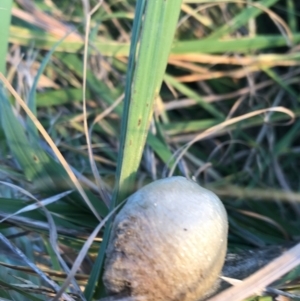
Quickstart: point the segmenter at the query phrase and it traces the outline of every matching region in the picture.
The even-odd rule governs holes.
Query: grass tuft
[[[236,252],[247,249],[257,250],[299,242],[300,214],[299,134],[300,28],[299,2],[291,0],[235,0],[135,1],[93,1],[74,2],[54,0],[48,1],[2,0],[0,6],[0,77],[2,85],[0,92],[0,237],[2,251],[0,255],[1,275],[0,299],[10,300],[96,300],[106,295],[101,279],[106,248],[111,225],[111,217],[128,195],[151,181],[170,175],[183,175],[216,192],[225,204],[230,218],[229,250]],[[262,274],[250,279],[251,285],[236,294],[248,300],[270,300],[275,293],[289,298],[300,296],[299,269],[293,267],[298,263],[283,256],[278,262],[278,270],[266,269],[266,279],[278,279],[281,270],[287,274],[265,291],[265,296],[256,296],[256,279],[264,279]]]

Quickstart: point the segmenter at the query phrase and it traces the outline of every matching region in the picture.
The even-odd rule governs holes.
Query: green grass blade
[[[287,84],[278,76],[274,70],[266,68],[262,68],[263,71],[280,86],[285,90],[293,97],[298,100],[299,103],[300,101],[300,97],[297,92],[291,86]]]
[[[132,42],[128,67],[126,88],[122,122],[120,147],[117,172],[117,179],[114,194],[112,208],[124,200],[133,185],[134,179],[139,166],[147,136],[151,117],[153,110],[153,103],[159,92],[162,82],[180,10],[181,0],[172,1],[149,1],[148,0],[142,25],[142,14],[145,1],[143,0],[138,2],[135,20],[133,29]],[[103,265],[106,247],[110,230],[110,222],[107,226],[99,254],[95,264],[84,295],[90,300],[92,295],[93,290],[96,277],[98,278]],[[137,39],[142,26],[141,39],[137,60],[136,61]],[[102,286],[102,282],[100,279],[96,297],[103,293]]]
[[[64,38],[60,40],[51,48],[42,61],[36,75],[35,75],[33,83],[31,88],[29,92],[28,101],[28,106],[35,116],[36,116],[36,108],[37,110],[36,101],[36,91],[39,80],[45,69],[50,60],[51,57],[57,47],[58,46],[63,42]],[[26,119],[27,128],[29,139],[31,139],[31,141],[38,141],[39,137],[38,136],[38,131],[32,120],[31,120],[28,115]]]
[[[255,51],[270,48],[285,46],[287,41],[285,36],[273,34],[261,35],[263,34],[253,37],[229,38],[225,40],[207,39],[183,41],[174,42],[171,54],[198,53],[200,48],[202,53],[213,53],[236,52],[247,53],[251,51]],[[46,33],[42,34],[33,32],[28,29],[16,26],[11,26],[9,41],[12,43],[30,47],[33,40],[34,40],[36,49],[43,49],[47,50],[51,49],[58,39]],[[129,44],[117,42],[107,41],[102,42],[95,41],[94,44],[96,48],[100,51],[103,56],[116,57],[121,57],[128,56],[129,52]],[[81,52],[83,47],[83,42],[78,41],[74,42],[65,41],[56,48],[56,52],[74,53]],[[295,33],[293,36],[293,41],[295,45],[300,42],[300,33]],[[96,52],[91,49],[92,54]]]
[[[1,290],[4,290],[9,291],[9,290],[17,292],[22,296],[23,300],[34,301],[43,301],[44,299],[39,298],[33,295],[28,293],[23,289],[19,287],[16,285],[10,284],[12,283],[5,282],[6,279],[2,279],[4,280],[0,280],[0,284],[3,289]],[[8,300],[7,298],[8,301],[13,300],[17,300],[15,299],[16,298]]]
[[[35,47],[39,49],[43,49],[48,50],[52,48],[58,40],[58,38],[46,32],[41,35],[40,31],[36,31],[18,26],[11,26],[10,31],[9,41],[16,44],[30,46],[33,40],[35,43]],[[93,43],[105,57],[107,54],[121,56],[128,55],[129,51],[129,43],[118,43],[111,41],[107,42],[97,42]],[[73,41],[71,42],[67,40],[62,43],[57,47],[56,51],[73,53],[82,52],[83,46],[83,41]]]
[[[130,55],[128,65],[127,79],[125,90],[125,97],[123,110],[122,129],[127,127],[126,122],[129,109],[129,104],[131,93],[131,84],[133,79],[134,73],[136,53],[138,45],[138,42],[145,5],[145,0],[137,1],[137,4],[133,26],[130,52],[129,53]],[[100,275],[101,275],[105,256],[106,248],[108,242],[111,225],[111,219],[107,223],[106,228],[100,250],[90,277],[84,293],[88,301],[93,297],[95,287]],[[100,279],[96,295],[103,294],[102,286],[102,282]],[[111,209],[115,207],[116,199],[114,195],[113,203],[111,205]],[[121,142],[121,149],[122,147],[122,139]],[[118,162],[118,168],[120,165]],[[122,131],[121,136],[122,138]]]
[[[12,0],[2,0],[0,4],[0,72],[4,74],[6,73],[6,57],[8,44],[9,36],[9,30],[11,18],[11,14]]]
[[[35,186],[41,193],[51,195],[56,192],[72,189],[74,187],[63,167],[47,154],[38,143],[37,141],[28,141],[25,131],[14,115],[10,104],[5,94],[3,89],[0,89],[0,115],[1,125],[5,134],[6,141],[12,153],[14,158],[24,172],[26,179],[33,182]],[[90,192],[86,191],[90,201],[99,213],[104,217],[107,213],[107,209],[103,202],[99,202],[99,199]],[[82,201],[76,192],[72,197],[81,203]]]
[[[293,33],[296,33],[298,29],[297,20],[297,14],[296,3],[292,0],[287,0],[287,5],[288,23],[289,27]]]
[[[174,46],[172,49],[172,54],[178,54],[199,53],[199,49],[201,49],[201,53],[214,54],[218,53],[233,52],[248,53],[254,51],[277,47],[286,46],[286,38],[281,35],[258,35],[254,37],[250,37],[231,39],[229,38],[225,40],[207,39],[187,41],[183,41],[175,42]],[[293,36],[293,42],[296,44],[300,42],[300,34],[298,33]]]
[[[141,42],[132,85],[131,90],[131,96],[128,92],[125,96],[125,103],[121,135],[121,142],[117,174],[117,182],[115,198],[116,204],[120,203],[127,195],[133,184],[140,162],[148,132],[149,125],[153,109],[153,103],[159,92],[162,82],[175,31],[180,9],[181,1],[177,0],[175,1],[149,1],[146,8],[145,17],[141,37]]]
[[[172,77],[168,75],[164,75],[167,82],[179,91],[188,97],[195,100],[202,108],[208,112],[213,116],[220,119],[224,119],[225,117],[221,112],[212,105],[209,103],[205,102],[201,96],[191,89],[186,85],[182,84]]]
[[[262,7],[269,7],[278,2],[278,0],[262,0],[264,1],[257,2],[255,6],[250,6],[244,9],[241,13],[237,15],[231,20],[229,24],[226,24],[215,30],[212,34],[207,37],[207,39],[215,39],[220,38],[227,34],[231,33],[245,24],[251,19],[256,17],[262,13],[263,13],[263,10],[257,7],[257,5],[261,6]]]
[[[0,115],[1,119],[2,127],[5,133],[7,143],[9,146],[13,155],[17,160],[24,172],[26,177],[29,181],[42,176],[41,171],[40,165],[40,161],[37,156],[35,152],[31,147],[26,138],[24,130],[21,125],[17,122],[13,113],[11,109],[11,106],[7,99],[2,88],[0,91]]]

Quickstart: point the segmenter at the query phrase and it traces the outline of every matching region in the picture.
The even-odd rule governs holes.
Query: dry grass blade
[[[285,230],[279,223],[268,217],[248,210],[236,210],[236,211],[241,213],[246,216],[252,217],[256,219],[264,221],[267,223],[268,223],[274,227],[278,229],[277,230],[281,232],[284,237],[287,241],[289,240],[289,236],[287,232]]]
[[[253,90],[252,89],[256,92],[264,88],[269,87],[274,83],[273,80],[265,80],[267,81],[260,82],[256,84],[252,87],[245,87],[239,90],[232,92],[220,95],[213,95],[203,96],[203,101],[210,103],[217,102],[250,94]],[[166,111],[167,110],[172,110],[180,108],[184,108],[197,105],[196,100],[192,99],[183,99],[179,100],[177,99],[163,104]],[[300,74],[300,70],[295,69],[294,71],[281,77],[283,82],[290,84],[299,82],[299,78],[292,78]]]
[[[49,231],[49,223],[47,222],[43,222],[37,221],[33,219],[23,217],[15,216],[10,218],[9,223],[18,227],[23,228],[21,227],[26,227],[30,229],[33,229],[37,231]],[[68,229],[60,227],[56,227],[59,234],[62,235],[84,239],[88,238],[88,233],[84,232],[79,232],[73,229]],[[5,218],[7,214],[4,213],[0,211],[0,218]],[[97,240],[96,238],[95,241]]]
[[[17,255],[18,256],[32,268],[38,275],[56,291],[60,290],[59,289],[59,286],[51,279],[46,275],[45,275],[43,271],[38,268],[37,266],[27,259],[27,258],[23,252],[19,249],[11,244],[9,240],[2,234],[0,232],[0,240],[10,249],[12,253]],[[74,301],[71,297],[64,293],[63,296],[67,301]]]
[[[272,188],[266,189],[258,188],[252,189],[248,188],[244,188],[232,185],[226,185],[226,187],[216,187],[212,185],[207,185],[208,188],[212,190],[218,195],[222,197],[233,197],[241,199],[246,199],[254,201],[256,200],[271,201],[278,200],[281,202],[291,202],[300,203],[300,194],[295,192],[284,191],[277,189],[270,189]]]
[[[299,53],[293,53],[281,55],[275,54],[263,54],[254,56],[252,55],[239,56],[221,55],[215,55],[195,53],[196,54],[175,54],[170,57],[169,62],[176,65],[178,61],[191,62],[196,62],[204,64],[220,64],[236,65],[247,66],[254,66],[252,65],[262,66],[284,65],[295,65],[299,64]],[[200,67],[197,65],[192,65],[200,69],[200,71],[207,72],[207,68]],[[185,67],[184,63],[182,66]]]
[[[49,135],[40,122],[30,110],[26,104],[21,98],[11,85],[3,75],[4,74],[0,73],[0,78],[5,85],[21,106],[40,132],[51,148],[64,168],[77,189],[86,203],[100,222],[101,218],[100,216],[91,203],[86,194],[80,183],[75,175],[73,171],[65,159],[62,155],[54,142]]]
[[[255,294],[259,293],[262,291],[270,284],[300,264],[300,244],[298,244],[260,270],[244,280],[242,283],[234,287],[228,289],[214,297],[209,299],[208,301],[222,301],[226,300],[235,301],[240,301]]]
[[[300,226],[299,160],[300,154],[300,108],[299,87],[300,65],[299,45],[300,41],[300,2],[293,0],[145,0],[127,1],[91,0],[72,1],[48,0],[14,0],[11,24],[0,28],[9,41],[9,46],[3,48],[0,102],[0,216],[0,233],[21,250],[29,261],[45,274],[36,271],[3,244],[0,256],[0,300],[60,300],[136,301],[145,299],[141,295],[126,297],[123,293],[111,295],[103,277],[105,256],[111,253],[107,248],[112,219],[109,210],[145,184],[173,173],[191,178],[217,194],[227,207],[231,232],[228,238],[229,254],[239,259],[241,264],[234,261],[234,274],[230,274],[226,261],[222,274],[238,281],[235,287],[211,300],[240,301],[251,295],[246,301],[280,299],[298,297],[300,266],[279,279],[279,275],[299,263],[299,245],[266,267],[272,261],[297,242]],[[12,0],[1,0],[2,22],[8,14],[4,4]],[[175,248],[181,248],[190,233],[185,233]],[[171,297],[170,285],[166,285],[166,296]],[[57,202],[64,192],[74,191]],[[276,278],[275,286],[268,283]],[[196,267],[194,255],[191,266]],[[184,215],[176,206],[178,215]]]
[[[122,202],[111,211],[99,224],[94,230],[85,242],[76,259],[73,264],[72,268],[69,273],[68,276],[52,301],[59,301],[59,298],[62,296],[69,285],[71,281],[75,276],[76,273],[84,259],[91,245],[96,237],[98,233],[105,224],[115,213],[124,203],[126,200]]]
[[[38,203],[25,206],[23,208],[12,214],[8,215],[0,220],[0,223],[2,223],[8,219],[9,219],[14,216],[18,215],[22,213],[34,210],[41,207],[43,208],[48,205],[52,203],[57,201],[67,195],[71,193],[73,191],[68,191],[57,195],[40,201],[35,198],[34,199]]]
[[[88,49],[90,30],[90,24],[92,15],[96,12],[101,5],[103,1],[99,1],[97,5],[93,8],[91,12],[87,13],[86,18],[85,34],[84,49],[83,75],[83,111],[84,129],[88,150],[89,159],[91,167],[98,189],[100,195],[105,204],[109,207],[110,202],[110,198],[105,188],[105,186],[97,169],[96,163],[93,154],[91,143],[91,138],[89,132],[87,116],[86,100],[87,70]]]
[[[59,38],[63,38],[68,32],[66,39],[69,41],[83,41],[82,37],[77,33],[73,32],[74,30],[63,23],[59,21],[53,17],[37,9],[32,1],[24,0],[17,0],[17,2],[23,6],[28,12],[28,13],[16,8],[12,8],[12,14],[17,17],[23,20],[39,27]]]
[[[14,270],[23,271],[27,273],[27,274],[31,274],[36,275],[36,272],[31,270],[29,267],[14,265],[16,264],[10,264],[3,262],[0,261],[0,265],[11,269]],[[44,273],[50,277],[56,278],[60,280],[64,279],[67,277],[68,273],[57,271],[45,269],[43,269],[45,268],[41,269]],[[88,277],[88,275],[82,274],[76,274],[75,278],[77,281],[81,281],[83,283],[87,281]]]
[[[37,203],[25,206],[21,209],[14,213],[6,216],[0,220],[0,223],[4,222],[4,221],[22,213],[26,212],[40,208],[44,211],[45,215],[47,218],[48,224],[47,229],[49,229],[50,239],[51,245],[61,265],[66,273],[69,274],[69,267],[65,262],[60,254],[59,249],[57,243],[57,229],[54,221],[51,214],[45,207],[50,204],[59,200],[65,196],[71,193],[73,191],[68,191],[52,197],[40,201],[29,192],[13,184],[0,181],[0,184],[4,184],[13,188],[20,191],[36,202]],[[81,295],[81,291],[79,287],[74,279],[72,279],[72,283],[78,294]]]
[[[217,125],[210,128],[202,133],[198,135],[188,143],[182,147],[175,153],[176,159],[174,164],[169,173],[169,177],[173,174],[176,167],[180,160],[188,149],[196,142],[203,139],[207,138],[228,126],[249,118],[265,113],[270,112],[279,112],[287,114],[291,119],[290,123],[292,123],[293,122],[295,118],[295,114],[290,110],[283,107],[275,107],[271,108],[263,109],[248,113],[241,116],[235,117],[225,121]]]

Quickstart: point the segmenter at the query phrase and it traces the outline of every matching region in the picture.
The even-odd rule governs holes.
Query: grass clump
[[[299,90],[299,51],[300,31],[299,4],[292,0],[228,1],[176,0],[172,5],[167,1],[101,1],[67,3],[60,1],[19,1],[4,1],[0,6],[4,33],[0,52],[2,88],[0,98],[0,169],[1,239],[3,247],[0,296],[9,300],[46,300],[60,293],[64,299],[92,300],[104,295],[101,279],[101,269],[109,233],[111,213],[129,194],[153,180],[173,175],[184,175],[215,191],[225,204],[230,218],[229,247],[232,251],[276,245],[299,239]],[[285,284],[300,277],[297,269],[278,284],[278,288],[288,290]],[[8,19],[11,4],[12,20],[9,28]],[[296,294],[297,283],[289,290]],[[37,269],[27,267],[31,261]]]

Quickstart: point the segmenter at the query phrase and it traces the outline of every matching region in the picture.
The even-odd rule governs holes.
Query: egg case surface
[[[109,294],[119,294],[136,297],[136,300],[159,301],[197,301],[209,291],[218,277],[223,265],[227,247],[227,234],[228,228],[226,211],[222,203],[214,193],[183,177],[173,177],[159,180],[147,185],[129,197],[127,202],[116,217],[114,222],[108,247],[103,280]]]

